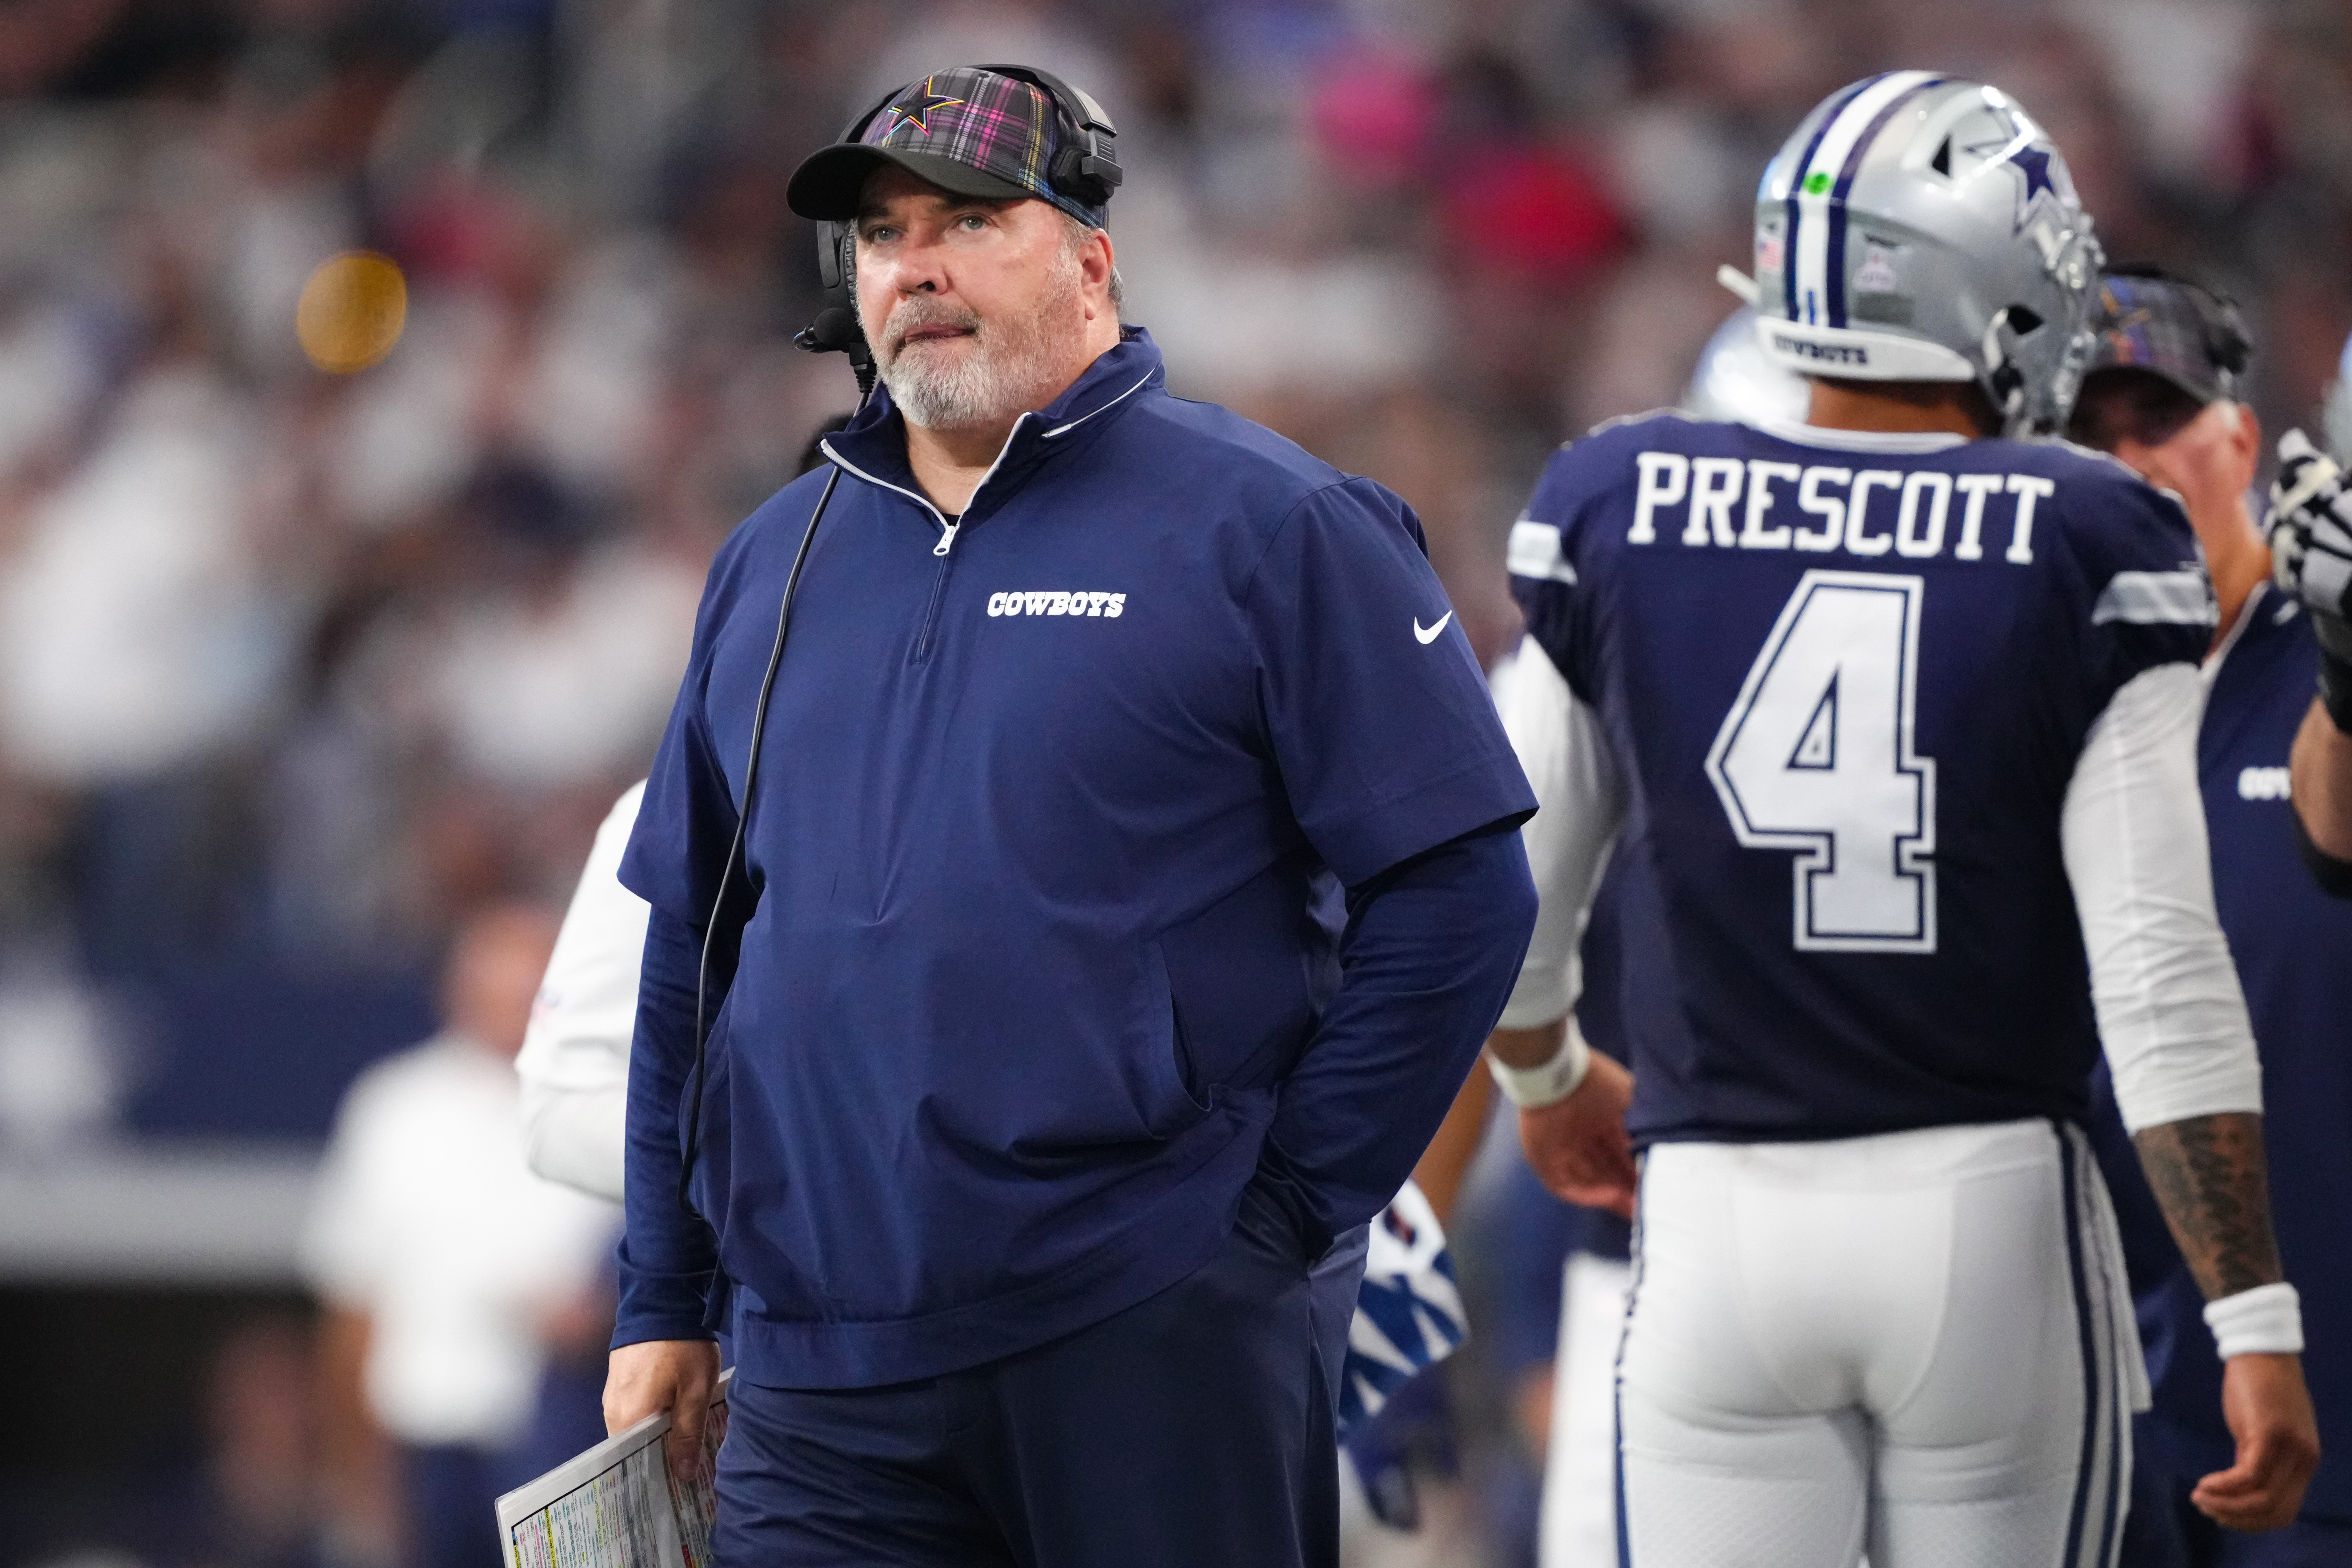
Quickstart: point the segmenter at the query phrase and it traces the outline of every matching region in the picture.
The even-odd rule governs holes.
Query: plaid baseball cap
[[[797,215],[819,221],[847,222],[855,218],[865,181],[879,167],[891,163],[956,194],[992,200],[1040,199],[1094,227],[1106,226],[1105,207],[1086,204],[1053,188],[1047,175],[1064,130],[1048,94],[1029,82],[975,66],[940,70],[907,85],[870,118],[856,139],[822,148],[803,162],[787,184],[787,204]]]
[[[2138,370],[2159,376],[2202,403],[2238,396],[2239,379],[2249,362],[2251,346],[2233,303],[2220,292],[2194,279],[2156,267],[2110,269],[2102,276],[2090,322],[2096,341],[2085,375],[2118,369]]]

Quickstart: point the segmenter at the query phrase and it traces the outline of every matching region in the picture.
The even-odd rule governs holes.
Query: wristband
[[[2298,1295],[2293,1285],[2283,1281],[2243,1291],[2206,1304],[2202,1315],[2215,1336],[2219,1355],[2223,1361],[2246,1354],[2301,1354],[2305,1345]]]
[[[1583,1080],[1590,1066],[1591,1051],[1572,1016],[1567,1019],[1562,1044],[1553,1058],[1535,1067],[1523,1069],[1509,1067],[1489,1051],[1486,1054],[1488,1069],[1502,1094],[1519,1109],[1536,1109],[1553,1104],[1571,1094]]]

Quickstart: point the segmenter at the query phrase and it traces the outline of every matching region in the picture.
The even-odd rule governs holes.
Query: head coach
[[[902,89],[794,172],[788,203],[801,216],[853,226],[855,308],[884,385],[824,448],[829,463],[767,501],[720,549],[621,878],[651,904],[628,1098],[627,1225],[606,1416],[698,1416],[717,1364],[710,1329],[730,1328],[739,1368],[717,1477],[720,1564],[1328,1565],[1338,1554],[1332,1381],[1355,1286],[1323,1291],[1315,1276],[1405,1180],[1499,1014],[1532,928],[1535,898],[1517,831],[1535,803],[1404,504],[1221,408],[1171,397],[1150,336],[1122,323],[1105,203],[1118,176],[1101,110],[1042,72],[994,66],[942,70]],[[826,486],[779,657],[779,604]],[[697,1011],[712,1015],[697,1085]]]

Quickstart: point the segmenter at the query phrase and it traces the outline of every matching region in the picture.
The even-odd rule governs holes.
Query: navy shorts
[[[1361,1266],[1360,1232],[1351,1260],[1345,1243],[1311,1270],[1294,1228],[1273,1203],[1251,1190],[1223,1250],[1180,1282],[1103,1322],[1023,1354],[934,1379],[870,1389],[815,1392],[736,1385],[718,1469],[719,1521],[712,1552],[719,1568],[871,1568],[877,1564],[1023,1568],[1194,1568],[1219,1563],[1262,1568],[1332,1568],[1338,1558],[1338,1484],[1332,1393]]]

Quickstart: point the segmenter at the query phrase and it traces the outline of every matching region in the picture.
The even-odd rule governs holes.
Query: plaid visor
[[[787,202],[793,213],[816,221],[854,220],[864,183],[876,169],[891,163],[956,194],[995,200],[1042,199],[1091,226],[1105,226],[1105,209],[1087,206],[1051,188],[1046,173],[1062,131],[1053,103],[1045,92],[1025,81],[975,67],[941,70],[908,85],[868,121],[858,139],[823,148],[801,163],[788,184]]]
[[[2202,403],[2237,396],[2237,379],[2245,363],[2244,339],[2232,306],[2212,291],[2185,278],[2110,272],[2103,276],[2090,321],[2097,341],[2085,374],[2125,367],[2158,374]]]

